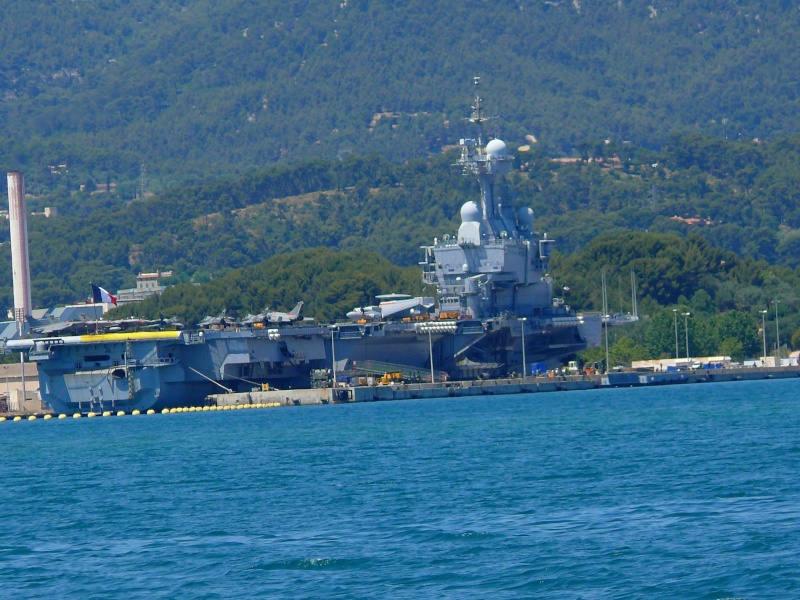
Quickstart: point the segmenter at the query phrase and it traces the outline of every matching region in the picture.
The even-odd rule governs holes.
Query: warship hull
[[[428,374],[433,356],[433,368],[444,378],[456,380],[521,371],[523,353],[519,321],[504,319],[483,322],[469,319],[410,323],[346,323],[323,326],[290,326],[269,330],[254,329],[108,334],[12,341],[6,342],[10,351],[27,351],[28,360],[37,362],[42,400],[56,413],[148,410],[203,405],[208,395],[229,391],[240,392],[263,388],[282,389],[311,387],[313,371],[325,370],[342,372],[347,366],[372,361],[390,363]],[[576,322],[575,326],[543,327],[524,336],[528,363],[546,361],[554,365],[585,345]]]

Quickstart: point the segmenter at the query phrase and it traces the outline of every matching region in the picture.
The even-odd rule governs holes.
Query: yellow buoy
[[[162,414],[169,414],[171,409],[165,408],[163,409],[162,410]]]
[[[38,419],[37,418],[35,415],[32,415],[28,417],[29,422],[30,421],[34,421]]]
[[[78,419],[82,417],[83,416],[79,413],[74,413],[73,416],[74,419]]]
[[[14,422],[21,421],[22,419],[22,417],[20,416],[15,416],[13,420]]]
[[[109,411],[104,411],[102,414],[103,417],[109,417],[113,414]]]
[[[149,415],[155,414],[155,410],[153,409],[148,409],[146,414]]]
[[[96,415],[96,413],[94,412],[90,412],[87,414],[87,418],[94,418]]]
[[[51,414],[47,414],[43,416],[44,420],[48,420],[52,419],[52,415]]]
[[[0,422],[4,422],[6,421],[6,417],[2,416],[0,416]]]
[[[61,419],[66,419],[67,417],[67,415],[65,414],[59,414],[58,418]]]
[[[134,415],[139,415],[141,414],[139,410],[138,409],[134,409],[131,414]]]
[[[117,412],[117,416],[125,416],[126,413],[123,411],[121,410]]]

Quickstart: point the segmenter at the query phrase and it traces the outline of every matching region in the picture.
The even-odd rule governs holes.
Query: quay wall
[[[528,393],[539,393],[593,389],[715,382],[729,382],[800,377],[800,367],[717,369],[671,372],[649,373],[626,372],[603,375],[573,375],[550,377],[536,377],[473,381],[459,381],[439,383],[417,383],[368,386],[345,386],[333,388],[259,391],[229,394],[215,394],[207,397],[208,403],[220,405],[275,403],[284,406],[317,405],[321,404],[439,398]]]

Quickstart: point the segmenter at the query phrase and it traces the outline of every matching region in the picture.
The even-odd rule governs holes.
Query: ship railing
[[[153,347],[143,358],[135,358],[129,357],[126,362],[129,366],[136,367],[162,366],[172,364],[178,361],[176,358],[172,356],[165,357],[159,356],[157,347]]]
[[[364,332],[361,330],[352,331],[344,330],[340,329],[338,337],[340,339],[358,339],[364,336]]]
[[[193,331],[183,333],[183,340],[185,344],[192,344],[205,343],[203,332]]]
[[[164,366],[177,363],[179,361],[174,357],[167,357],[151,356],[149,355],[141,359],[133,359],[129,358],[125,364],[129,367],[141,367]]]
[[[28,353],[29,360],[33,361],[46,360],[50,358],[52,354],[52,346],[61,345],[65,343],[63,339],[59,338],[48,339],[36,340]]]

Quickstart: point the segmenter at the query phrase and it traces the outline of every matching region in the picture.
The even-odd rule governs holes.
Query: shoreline
[[[393,384],[366,386],[341,386],[333,388],[259,391],[209,395],[205,400],[217,406],[243,406],[277,402],[280,406],[293,406],[421,399],[528,393],[541,393],[595,389],[610,389],[624,387],[635,387],[781,379],[800,377],[800,367],[753,367],[729,369],[704,369],[669,372],[613,372],[609,374],[542,376],[434,383]]]
[[[253,408],[267,408],[423,399],[542,393],[596,389],[612,389],[624,387],[638,387],[800,378],[800,366],[784,367],[758,367],[726,369],[705,369],[663,372],[614,372],[607,374],[534,376],[523,378],[507,378],[487,380],[455,381],[436,383],[403,383],[367,386],[346,386],[319,388],[241,392],[209,395],[193,406],[156,410],[127,412],[123,411],[99,413],[84,411],[69,415],[58,414],[52,411],[18,412],[0,412],[0,422],[60,418],[99,417],[160,414]]]

